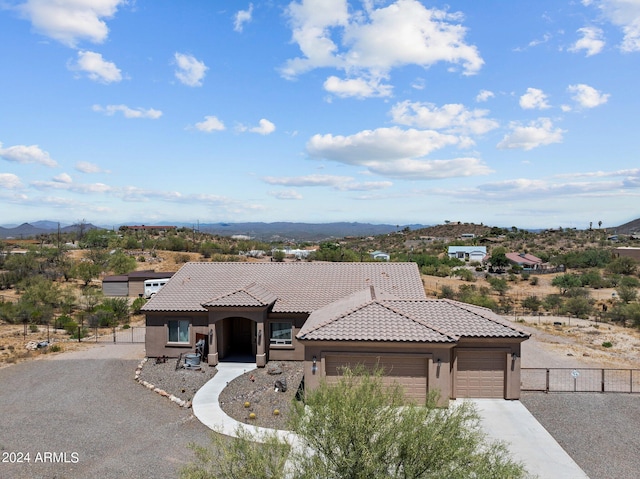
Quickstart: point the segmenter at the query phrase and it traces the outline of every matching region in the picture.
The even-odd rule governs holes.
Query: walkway
[[[482,429],[492,439],[506,442],[515,459],[524,463],[528,471],[542,479],[589,479],[582,470],[546,430],[519,401],[511,401],[488,399],[472,399],[481,417]],[[222,362],[217,366],[218,371],[214,378],[207,382],[195,395],[192,405],[194,415],[205,425],[213,430],[229,436],[236,436],[238,428],[244,429],[258,437],[274,432],[274,430],[244,424],[230,417],[221,409],[218,399],[220,394],[229,382],[248,371],[255,369],[255,365],[250,363],[230,363]],[[295,434],[285,431],[275,431],[278,436],[291,444],[295,444]],[[451,401],[454,405],[461,401]]]

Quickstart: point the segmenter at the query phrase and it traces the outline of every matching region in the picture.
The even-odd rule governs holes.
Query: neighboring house
[[[473,261],[482,262],[487,254],[487,250],[486,246],[448,246],[448,257],[455,258],[470,262]]]
[[[376,251],[369,253],[372,259],[380,261],[390,261],[390,255],[384,252],[380,251]]]
[[[121,275],[105,276],[102,282],[102,289],[105,296],[138,297],[144,295],[145,289],[144,281],[151,279],[158,279],[169,278],[175,274],[174,272],[156,272],[153,270],[146,270],[144,271],[135,271],[125,275]]]
[[[422,399],[432,390],[438,390],[443,406],[452,397],[494,397],[517,399],[520,394],[520,344],[530,336],[487,309],[448,300],[427,299],[417,265],[413,263],[186,263],[142,309],[146,316],[146,354],[150,357],[178,357],[181,353],[192,352],[197,341],[205,339],[207,348],[205,358],[211,367],[226,359],[249,357],[259,368],[274,360],[304,361],[305,387],[315,388],[323,377],[330,382],[337,378],[343,366],[361,364],[381,367],[389,378],[402,384],[407,396]]]
[[[543,261],[539,258],[533,255],[525,253],[510,252],[505,254],[506,258],[513,264],[517,265],[521,267],[526,271],[531,270],[539,270],[543,269]]]
[[[165,233],[171,230],[176,230],[178,227],[171,225],[130,225],[125,225],[120,227],[121,230],[128,230],[136,232],[145,231],[143,232],[161,233]]]

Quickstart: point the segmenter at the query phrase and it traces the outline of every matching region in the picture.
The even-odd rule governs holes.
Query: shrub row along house
[[[343,367],[362,364],[370,368],[379,367],[384,370],[385,380],[401,383],[407,396],[422,401],[432,389],[439,391],[441,404],[446,404],[450,398],[473,397],[495,397],[516,400],[520,395],[520,344],[530,336],[487,309],[449,300],[427,299],[417,265],[412,263],[186,263],[143,308],[146,318],[146,350],[149,357],[175,357],[194,350],[197,341],[204,340],[208,365],[213,366],[226,359],[247,357],[261,367],[274,360],[304,361],[304,387],[315,388],[323,377],[330,383],[339,376]]]

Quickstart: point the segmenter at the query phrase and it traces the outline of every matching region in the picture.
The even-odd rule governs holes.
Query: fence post
[[[546,370],[546,388],[545,392],[547,393],[549,392],[550,382],[550,370],[548,367]]]
[[[633,369],[631,369],[630,372],[630,393],[633,393]]]
[[[113,329],[113,342],[116,343],[116,328],[114,324]]]
[[[605,370],[604,367],[601,371],[601,392],[605,393]]]

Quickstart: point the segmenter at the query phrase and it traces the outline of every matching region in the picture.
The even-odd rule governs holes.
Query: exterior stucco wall
[[[147,357],[157,357],[164,356],[177,358],[181,354],[195,351],[196,334],[208,334],[209,330],[208,320],[206,313],[147,313],[146,318],[146,336],[145,343]],[[170,320],[186,320],[190,320],[189,337],[189,343],[178,345],[168,343],[168,329],[167,322]]]
[[[304,353],[305,347],[303,343],[295,338],[309,315],[284,315],[270,315],[267,323],[265,326],[265,339],[268,349],[268,360],[273,361],[277,360],[284,361],[302,361],[304,358]],[[292,338],[292,345],[270,345],[270,326],[271,322],[282,322],[284,321],[291,321],[293,325]]]
[[[326,378],[325,358],[328,354],[343,353],[351,353],[381,355],[398,355],[415,356],[416,360],[427,359],[427,385],[429,391],[439,391],[438,405],[447,406],[451,389],[451,367],[452,345],[391,343],[373,342],[375,343],[351,341],[347,342],[327,341],[304,341],[304,368],[305,388],[311,390],[318,387],[321,381]],[[312,369],[315,355],[317,369],[315,374]]]

